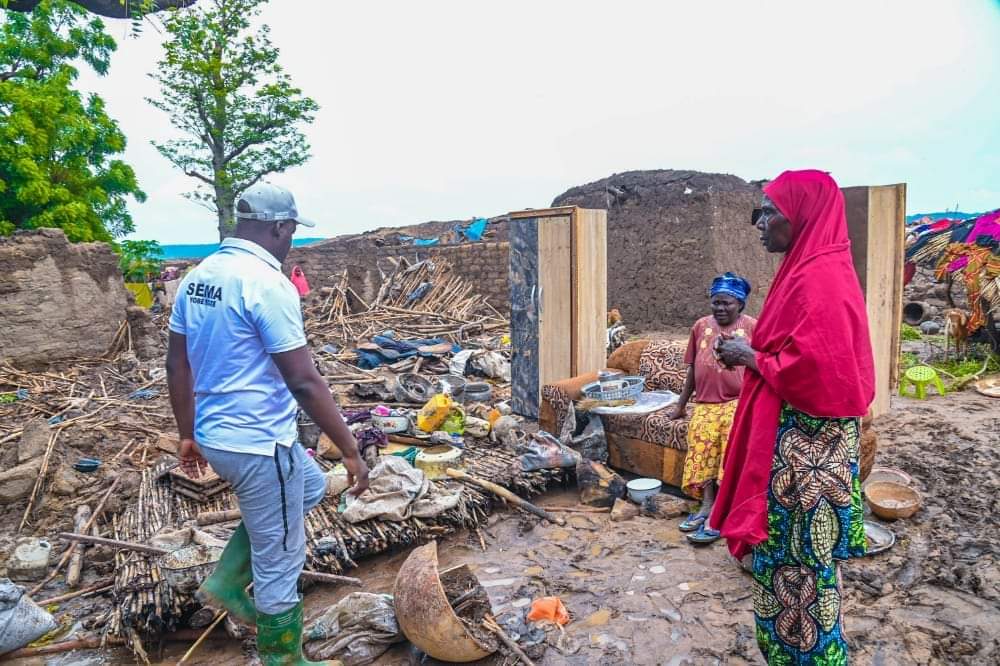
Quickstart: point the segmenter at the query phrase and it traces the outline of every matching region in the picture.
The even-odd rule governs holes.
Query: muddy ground
[[[640,517],[619,524],[600,514],[568,514],[566,527],[542,524],[508,513],[495,515],[485,531],[487,550],[482,552],[478,538],[458,534],[440,543],[441,567],[469,562],[487,588],[499,619],[522,613],[530,599],[545,595],[561,596],[573,618],[563,632],[549,631],[542,644],[528,650],[540,665],[669,664],[762,664],[753,636],[749,579],[729,557],[723,542],[699,550],[688,545],[676,528],[677,522]],[[845,565],[845,623],[854,664],[1000,664],[1000,539],[1000,402],[968,392],[923,401],[895,398],[892,412],[875,423],[880,435],[877,465],[901,468],[912,475],[925,503],[912,519],[885,524],[897,535],[897,545],[887,552]],[[390,592],[404,552],[367,561],[356,573],[370,591]],[[205,644],[191,664],[246,664],[245,647],[234,641],[214,640]],[[131,663],[129,653],[90,651],[48,660],[19,660],[19,664],[86,664]],[[307,608],[314,614],[351,590],[316,587],[307,594]],[[427,663],[404,644],[394,648],[376,663],[388,665]],[[575,504],[576,490],[567,488],[541,497],[540,505]],[[175,663],[188,644],[171,644],[158,663]]]

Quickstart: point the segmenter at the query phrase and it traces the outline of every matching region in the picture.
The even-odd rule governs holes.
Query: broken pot
[[[438,574],[437,542],[432,542],[413,550],[399,570],[394,584],[394,604],[399,625],[405,637],[428,655],[442,661],[461,663],[483,659],[496,651],[497,646],[487,644],[486,638],[473,635],[452,608],[446,589],[480,588],[475,594],[485,611],[489,612],[489,601],[485,589],[480,587],[477,579],[465,565]]]

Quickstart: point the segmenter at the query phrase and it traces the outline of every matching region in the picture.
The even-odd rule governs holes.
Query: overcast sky
[[[292,80],[323,107],[306,133],[312,145],[312,161],[272,180],[293,189],[301,212],[319,222],[315,235],[328,236],[425,221],[488,216],[526,207],[543,207],[567,188],[626,170],[669,168],[731,173],[749,179],[767,178],[789,167],[829,169],[842,185],[908,183],[909,213],[959,207],[967,212],[1000,206],[1000,1],[979,0],[650,2],[562,0],[483,2],[331,2],[327,0],[272,0],[264,15]],[[195,183],[174,170],[148,142],[173,136],[167,117],[142,101],[157,91],[147,74],[160,56],[162,37],[148,25],[139,39],[127,38],[128,22],[107,21],[120,46],[106,78],[84,71],[80,84],[101,94],[129,139],[126,160],[135,167],[149,201],[132,207],[138,237],[174,244],[217,241],[215,216],[180,196]]]

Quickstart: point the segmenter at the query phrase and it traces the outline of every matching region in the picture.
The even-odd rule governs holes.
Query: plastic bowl
[[[645,478],[639,478],[628,482],[626,486],[628,491],[629,498],[635,503],[642,504],[645,499],[658,493],[662,487],[662,483],[659,479]]]
[[[867,484],[864,489],[868,502],[876,516],[888,520],[894,520],[902,518],[908,518],[916,513],[921,505],[921,499],[916,490],[902,484],[886,481],[882,481]]]

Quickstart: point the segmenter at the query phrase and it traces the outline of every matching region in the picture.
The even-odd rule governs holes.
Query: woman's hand
[[[686,405],[678,403],[674,408],[669,417],[671,421],[672,420],[680,420],[686,416]]]
[[[728,368],[742,366],[756,368],[755,357],[756,352],[752,348],[746,338],[742,337],[735,337],[730,339],[719,339],[716,346],[716,351],[722,363]]]

